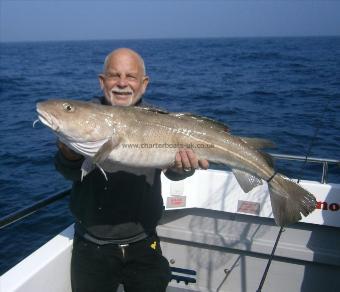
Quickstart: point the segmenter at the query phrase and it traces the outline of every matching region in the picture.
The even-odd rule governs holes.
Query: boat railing
[[[294,155],[279,154],[273,153],[268,153],[276,159],[281,160],[299,161],[307,163],[315,163],[322,164],[322,168],[321,183],[324,184],[328,183],[328,167],[330,164],[334,164],[339,166],[340,168],[340,160],[324,158],[311,157]]]
[[[8,215],[0,218],[0,230],[7,226],[8,226],[26,217],[31,215],[41,209],[51,204],[64,198],[69,195],[71,190],[65,190],[57,194],[51,196],[25,208],[23,208]],[[278,154],[274,153],[269,153],[276,159],[283,160],[287,160],[300,161],[308,163],[317,163],[322,164],[322,170],[321,183],[326,184],[328,177],[328,167],[330,164],[334,164],[340,167],[340,160],[321,158],[309,157],[293,155]]]
[[[51,204],[64,198],[69,195],[71,190],[69,189],[56,194],[49,197],[45,199],[43,199],[27,207],[20,209],[1,218],[0,219],[0,230],[12,224],[29,216],[43,208]]]

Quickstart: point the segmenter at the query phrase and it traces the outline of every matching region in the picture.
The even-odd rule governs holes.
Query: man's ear
[[[101,90],[104,90],[104,82],[105,78],[103,74],[99,74],[98,77],[99,82],[100,84]]]
[[[143,78],[142,89],[142,93],[144,94],[148,85],[149,81],[149,77],[148,76],[144,76]]]

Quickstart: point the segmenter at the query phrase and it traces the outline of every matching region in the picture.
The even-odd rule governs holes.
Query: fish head
[[[39,120],[45,125],[54,131],[57,136],[64,141],[75,142],[94,142],[107,139],[112,136],[115,130],[114,125],[110,119],[110,115],[104,110],[105,106],[92,103],[72,100],[49,100],[37,103],[37,111]]]

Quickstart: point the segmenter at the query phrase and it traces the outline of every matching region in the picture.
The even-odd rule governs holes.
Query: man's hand
[[[192,149],[181,149],[176,153],[175,162],[175,169],[179,171],[185,171],[187,172],[200,168],[204,169],[208,169],[210,163],[206,160],[198,160],[197,156],[196,155]]]
[[[74,161],[76,160],[80,160],[83,156],[77,153],[71,149],[69,148],[63,143],[58,140],[57,142],[57,146],[58,148],[66,159]]]

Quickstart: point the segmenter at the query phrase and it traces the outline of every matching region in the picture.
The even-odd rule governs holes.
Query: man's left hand
[[[192,149],[180,149],[176,154],[175,160],[175,164],[174,168],[179,171],[186,171],[186,172],[194,170],[199,168],[204,169],[208,169],[210,163],[206,160],[198,160],[197,156],[196,155]]]

